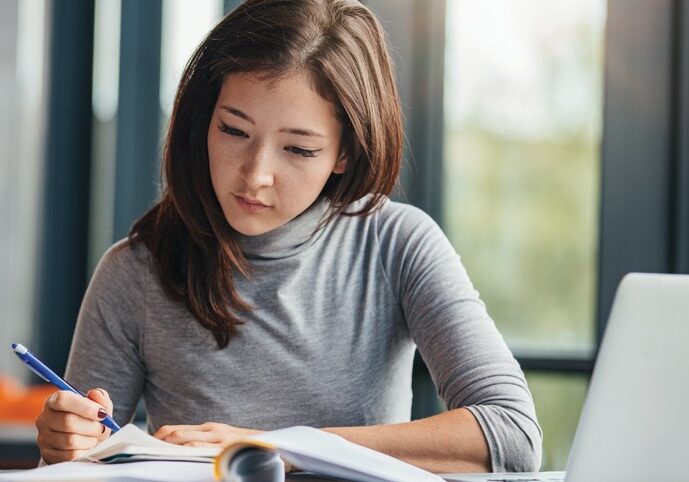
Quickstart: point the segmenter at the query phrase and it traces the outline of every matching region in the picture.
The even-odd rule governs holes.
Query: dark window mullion
[[[674,93],[675,97],[673,104],[675,108],[674,115],[673,143],[675,147],[675,181],[674,218],[675,222],[673,256],[674,271],[680,273],[689,273],[689,1],[678,0],[676,4],[675,19],[675,34]]]
[[[597,327],[597,341],[601,340],[616,288],[623,275],[630,271],[667,272],[671,269],[671,197],[672,149],[671,142],[672,116],[673,4],[671,0],[652,2],[628,2],[624,0],[609,0],[606,30],[606,53],[604,95],[604,120],[601,165],[601,196]]]
[[[516,357],[523,371],[544,372],[571,373],[591,374],[594,366],[594,358],[570,358],[548,357],[537,357],[521,356],[517,355]]]
[[[43,204],[38,259],[36,329],[38,341],[35,350],[44,362],[60,374],[64,369],[79,308],[87,283],[87,278],[92,122],[92,108],[91,104],[94,19],[95,8],[93,0],[76,0],[71,2],[53,2],[51,12],[50,57],[46,158],[44,171]]]
[[[119,95],[117,126],[115,183],[114,241],[126,236],[133,221],[143,214],[157,196],[157,188],[159,176],[159,154],[160,112],[159,93],[162,5],[161,0],[126,0],[122,1]]]

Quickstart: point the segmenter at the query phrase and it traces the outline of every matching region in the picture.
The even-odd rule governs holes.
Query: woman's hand
[[[220,423],[209,422],[199,425],[170,425],[162,426],[153,436],[167,442],[180,445],[195,446],[211,446],[224,447],[244,437],[255,434],[262,433],[262,431],[236,427]],[[297,469],[283,459],[286,473]]]
[[[250,435],[261,433],[261,431],[236,427],[226,424],[211,422],[207,422],[200,425],[166,425],[159,428],[153,436],[170,443],[181,445],[194,446],[215,446],[224,447],[239,439],[243,438]]]
[[[199,425],[166,425],[161,427],[154,435],[154,437],[174,444],[200,447],[209,446],[224,447],[238,440],[250,435],[261,433],[263,431],[241,428],[221,423],[209,422]],[[296,468],[283,459],[285,466],[285,472],[290,472]]]
[[[72,460],[78,458],[110,435],[110,430],[99,422],[106,416],[112,413],[113,405],[107,392],[101,389],[92,389],[87,394],[87,398],[68,391],[58,391],[46,399],[43,410],[36,420],[36,426],[38,430],[37,443],[39,447],[42,459],[49,464]]]

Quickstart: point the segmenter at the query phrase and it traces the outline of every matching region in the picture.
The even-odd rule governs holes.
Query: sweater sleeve
[[[85,392],[92,388],[102,388],[108,391],[114,405],[114,418],[119,425],[127,424],[133,417],[145,381],[145,368],[141,351],[145,313],[145,268],[143,254],[145,248],[140,247],[135,251],[127,242],[120,242],[108,250],[99,262],[88,287],[80,309],[71,347],[65,377],[67,381],[81,391]]]
[[[522,370],[507,346],[468,277],[458,255],[442,231],[430,217],[415,207],[388,202],[379,214],[378,229],[382,260],[392,288],[397,294],[410,334],[427,366],[440,396],[450,410],[464,406],[474,414],[484,433],[490,450],[492,470],[496,472],[534,471],[540,468],[542,433],[537,421],[533,401]]]

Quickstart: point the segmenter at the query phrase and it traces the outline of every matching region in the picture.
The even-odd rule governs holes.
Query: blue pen
[[[70,385],[45,365],[23,345],[17,343],[13,343],[12,348],[15,353],[27,366],[31,370],[44,380],[54,385],[60,389],[70,391],[85,397],[85,395]],[[113,433],[121,429],[109,414],[100,423],[111,429]]]

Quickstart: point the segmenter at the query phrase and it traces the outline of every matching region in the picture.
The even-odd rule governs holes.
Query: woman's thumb
[[[99,388],[95,388],[88,391],[87,396],[90,399],[104,407],[108,414],[112,415],[113,408],[113,404],[110,398],[108,393],[103,389]]]

